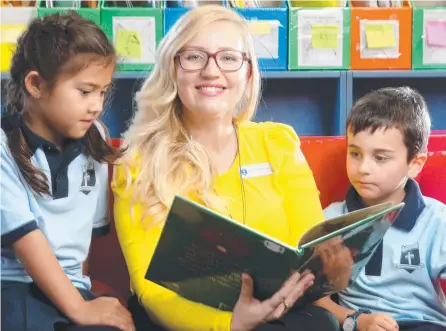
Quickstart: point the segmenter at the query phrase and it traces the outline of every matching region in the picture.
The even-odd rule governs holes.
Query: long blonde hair
[[[235,121],[251,120],[257,107],[260,90],[260,75],[253,43],[246,20],[233,10],[215,5],[206,5],[191,10],[180,18],[161,42],[157,51],[154,69],[136,96],[137,110],[128,131],[124,135],[124,144],[128,149],[122,160],[124,165],[133,166],[137,154],[137,164],[139,172],[130,184],[132,185],[132,202],[140,204],[145,208],[144,215],[155,221],[163,221],[175,195],[184,193],[191,194],[208,206],[219,204],[220,199],[214,194],[212,189],[215,176],[208,154],[198,143],[191,143],[181,119],[181,102],[178,96],[176,77],[175,54],[200,31],[213,22],[224,20],[236,23],[244,33],[247,54],[252,61],[251,73],[242,109],[236,115]]]

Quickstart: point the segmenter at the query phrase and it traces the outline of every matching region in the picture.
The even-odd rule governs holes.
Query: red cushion
[[[114,289],[113,295],[118,297],[121,302],[125,302],[130,293],[129,286],[130,282],[124,257],[118,241],[117,235],[114,223],[113,211],[114,203],[114,197],[111,189],[109,186],[109,193],[110,231],[108,235],[101,237],[94,237],[91,244],[89,259],[89,271],[91,278],[95,280],[93,284],[93,291],[102,295],[112,292],[109,290]],[[113,168],[111,165],[109,168],[109,185],[112,178]],[[112,145],[119,147],[119,141],[117,138]]]
[[[321,203],[324,208],[333,201],[342,201],[349,186],[349,182],[346,172],[346,147],[345,138],[341,137],[301,137],[301,148],[313,173],[317,185],[320,192]],[[446,203],[446,170],[446,152],[442,151],[446,149],[446,136],[431,137],[429,144],[429,150],[435,152],[430,152],[426,163],[421,173],[416,179],[424,195]],[[444,293],[446,293],[446,279],[441,282]]]
[[[429,141],[428,148],[430,152],[437,151],[442,151],[446,150],[446,134],[441,134],[443,135],[434,135],[430,137]]]
[[[346,172],[346,140],[342,137],[337,137],[329,138],[325,137],[321,138],[316,137],[314,138],[301,138],[301,148],[312,171],[318,188],[320,192],[320,197],[321,203],[324,208],[332,202],[344,200],[345,195],[349,186],[349,182]]]
[[[434,198],[446,204],[446,159],[446,151],[439,151],[431,153],[428,157],[428,159],[421,175],[421,179],[420,179],[422,190],[424,195]],[[444,292],[446,295],[446,279],[441,281],[440,282]]]
[[[428,158],[421,174],[420,183],[424,195],[434,198],[446,204],[446,160],[446,151],[439,151],[435,152],[429,153]]]
[[[127,306],[127,302],[126,298],[122,297],[117,291],[110,286],[104,283],[97,280],[92,280],[92,291],[98,295],[101,296],[105,296],[114,297],[118,299],[123,306]]]

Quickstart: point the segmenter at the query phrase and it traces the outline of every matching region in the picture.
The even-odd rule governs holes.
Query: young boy
[[[386,88],[371,92],[356,102],[347,120],[347,173],[352,186],[347,193],[345,201],[334,203],[325,209],[325,217],[333,217],[354,210],[388,201],[398,203],[404,201],[405,205],[369,262],[359,275],[355,283],[339,294],[339,305],[327,297],[319,300],[317,304],[331,311],[341,323],[341,331],[389,331],[393,330],[430,331],[446,330],[446,304],[439,285],[439,277],[446,277],[446,205],[436,200],[423,196],[418,185],[414,179],[421,170],[426,160],[427,146],[431,122],[426,104],[422,96],[408,87]]]

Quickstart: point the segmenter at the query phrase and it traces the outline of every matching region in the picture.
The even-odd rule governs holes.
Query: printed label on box
[[[360,57],[363,59],[369,58],[384,59],[394,59],[400,57],[399,46],[399,20],[372,20],[362,19],[360,22]]]
[[[113,32],[114,42],[119,58],[119,63],[134,64],[151,64],[155,62],[156,42],[156,25],[155,18],[146,16],[142,17],[118,16],[120,17],[113,17]]]
[[[250,20],[249,23],[251,34],[253,38],[256,56],[259,58],[272,58],[277,59],[279,56],[279,28],[283,28],[283,27],[278,20]]]
[[[341,67],[343,64],[343,12],[342,8],[335,8],[331,9],[309,10],[298,10],[297,24],[298,66],[303,67],[311,67],[315,66],[326,67]]]
[[[436,64],[446,64],[446,9],[424,9],[423,13],[424,17],[423,22],[423,64],[427,65]]]

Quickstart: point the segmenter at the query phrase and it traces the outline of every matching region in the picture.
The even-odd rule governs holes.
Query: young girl
[[[104,234],[108,227],[108,163],[120,156],[120,150],[115,150],[106,143],[104,129],[96,122],[103,108],[104,97],[111,83],[116,57],[114,49],[100,28],[74,13],[62,15],[58,14],[34,20],[18,41],[10,70],[11,78],[7,88],[7,116],[2,118],[1,147],[1,279],[2,331],[95,330],[134,330],[132,319],[127,310],[115,298],[97,298],[90,290],[90,281],[82,272],[82,266],[88,255],[92,235]]]

